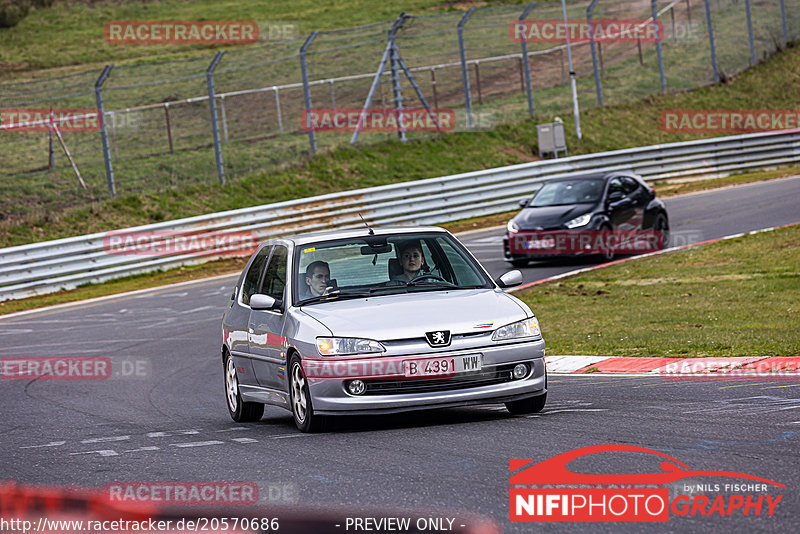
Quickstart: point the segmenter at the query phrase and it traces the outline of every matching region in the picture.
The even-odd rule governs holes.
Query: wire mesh
[[[206,71],[214,55],[206,53],[186,59],[115,66],[102,88],[111,162],[120,195],[217,181]],[[226,177],[235,181],[283,167],[311,155],[302,119],[305,108],[299,50],[307,36],[280,41],[269,40],[249,48],[227,51],[214,72],[218,124]],[[100,133],[96,131],[62,131],[62,137],[87,187],[82,187],[60,143],[46,131],[4,131],[0,132],[0,218],[14,219],[38,212],[94,201],[108,196]],[[475,8],[464,26],[464,48],[476,129],[485,128],[502,121],[520,121],[529,117],[522,46],[509,37],[509,24],[519,19],[528,4]],[[318,34],[306,53],[312,107],[334,110],[360,109],[365,103],[389,39],[395,19]],[[456,130],[467,131],[464,86],[457,28],[466,11],[456,10],[441,13],[413,15],[405,19],[395,37],[396,49],[430,106],[453,110]],[[668,91],[686,90],[714,83],[704,0],[658,0],[658,17],[663,26],[662,45]],[[622,103],[661,92],[655,43],[649,42],[604,42],[597,47],[605,105]],[[66,76],[0,85],[0,110],[20,108],[96,108],[94,85],[102,70],[94,69]],[[533,39],[526,44],[537,121],[550,121],[555,115],[568,116],[572,108],[565,43]],[[710,0],[720,75],[729,79],[751,64],[744,0]],[[785,44],[779,0],[751,0],[756,55],[759,62]],[[597,106],[590,45],[579,40],[571,45],[581,110]],[[650,19],[650,0],[599,0],[593,19]],[[395,108],[396,104],[389,62],[375,89],[372,108]],[[561,2],[537,2],[526,18],[531,21],[562,21]],[[317,132],[318,151],[326,151],[349,142],[352,131]],[[800,37],[800,0],[785,0],[789,40]],[[408,78],[401,71],[398,80],[403,108],[417,108],[423,105]],[[567,2],[568,19],[585,20],[588,0]],[[363,132],[358,141],[364,144],[397,138],[397,132]],[[407,139],[430,137],[434,132],[408,132]]]

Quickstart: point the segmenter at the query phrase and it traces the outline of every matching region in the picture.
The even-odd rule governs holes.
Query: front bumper
[[[531,363],[531,370],[525,378],[484,385],[474,385],[467,381],[460,387],[456,386],[457,377],[441,388],[415,392],[393,392],[389,394],[374,393],[354,396],[346,391],[346,384],[351,378],[309,378],[308,384],[315,413],[322,415],[367,414],[393,413],[412,410],[482,404],[502,403],[540,395],[546,393],[546,371],[544,361],[544,340],[539,340],[480,348],[471,352],[479,351],[483,356],[483,370],[489,371],[496,368],[505,368],[510,364]],[[408,358],[441,357],[447,354],[415,354]],[[414,383],[425,384],[428,380],[416,379]]]

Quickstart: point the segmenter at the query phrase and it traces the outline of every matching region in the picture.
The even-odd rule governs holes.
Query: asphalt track
[[[112,359],[114,375],[108,381],[0,381],[0,479],[30,483],[102,487],[113,481],[253,481],[260,485],[263,505],[370,505],[418,509],[458,518],[462,512],[481,513],[496,520],[506,532],[533,532],[543,525],[508,522],[509,458],[546,459],[579,447],[611,443],[636,445],[659,450],[696,469],[740,472],[777,481],[787,488],[769,488],[770,495],[783,494],[773,517],[672,517],[667,524],[554,523],[547,530],[601,532],[681,531],[736,532],[795,532],[800,524],[800,446],[800,383],[787,381],[674,381],[655,377],[551,376],[548,405],[540,415],[513,418],[501,407],[462,408],[392,416],[349,418],[337,422],[332,432],[316,435],[298,434],[287,411],[268,407],[261,423],[233,424],[226,412],[219,355],[219,321],[234,278],[225,277],[0,319],[0,356],[106,356]],[[666,199],[674,232],[698,241],[799,221],[800,177]],[[570,468],[587,473],[661,473],[653,456],[637,453],[605,454],[595,462],[580,461]],[[500,230],[471,233],[464,239],[495,276],[510,268],[494,255]],[[545,264],[525,268],[526,282],[590,264],[575,261],[569,265]],[[676,481],[670,490],[682,493],[684,484],[726,483],[722,478]]]

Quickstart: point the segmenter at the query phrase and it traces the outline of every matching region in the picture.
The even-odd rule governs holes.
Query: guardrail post
[[[524,31],[521,42],[522,58],[524,65],[524,70],[526,93],[527,97],[529,114],[534,116],[535,110],[533,95],[532,84],[528,53],[526,37],[526,33]],[[537,2],[530,2],[523,12],[519,20],[521,21],[525,20]]]
[[[101,140],[109,195],[113,198],[116,194],[114,177],[109,144],[102,92],[102,86],[107,78],[114,65],[107,65],[100,75],[95,84],[95,92],[98,115],[100,122],[100,126]]]
[[[667,88],[663,56],[662,45],[661,41],[664,39],[663,25],[659,28],[658,17],[657,0],[651,0],[651,10],[653,21],[656,26],[656,45],[661,87],[661,92],[666,94]]]
[[[312,43],[318,34],[318,31],[313,31],[308,37],[300,49],[300,58],[304,97],[304,102],[306,113],[306,128],[308,128],[308,120],[311,112],[312,106],[307,63],[306,52],[308,48]],[[308,130],[310,150],[312,154],[316,153],[316,137],[314,128],[309,128]]]
[[[213,73],[225,52],[220,50],[216,55],[209,66],[206,73],[209,99],[212,127],[213,140],[214,144],[217,173],[220,184],[225,185],[225,180],[220,139],[217,116],[216,101],[213,77]]]
[[[779,0],[781,12],[782,22],[782,28],[784,41],[784,45],[788,44],[789,38],[788,25],[785,4],[785,0]]]
[[[751,4],[750,0],[745,0],[746,17],[747,21],[748,33],[750,48],[750,57],[751,65],[756,65],[757,60],[754,42],[754,34],[752,20],[751,8]]]
[[[713,72],[714,82],[717,83],[720,81],[719,69],[717,60],[715,43],[713,25],[712,15],[711,11],[710,0],[704,0],[705,10],[705,15],[708,29],[710,49]]]
[[[474,123],[472,108],[472,101],[470,91],[469,75],[468,71],[465,47],[463,33],[464,26],[473,14],[475,8],[470,8],[461,19],[457,26],[458,41],[462,75],[463,89],[465,97],[465,103],[467,119],[467,125],[469,129],[473,129]]]
[[[598,67],[598,57],[597,44],[594,39],[594,34],[595,34],[592,23],[592,18],[593,12],[599,0],[592,0],[586,10],[586,14],[590,32],[590,43],[593,67],[597,100],[599,106],[603,107],[603,95],[600,74],[600,70]]]

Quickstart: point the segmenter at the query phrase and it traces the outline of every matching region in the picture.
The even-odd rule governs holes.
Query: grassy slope
[[[214,184],[201,184],[177,190],[129,195],[15,224],[7,223],[0,227],[0,246],[7,246],[129,226],[331,192],[424,178],[513,164],[532,160],[536,148],[534,119],[513,124],[503,124],[491,131],[460,133],[434,139],[403,144],[393,141],[369,146],[345,147],[323,154],[279,172],[258,174],[230,183],[223,188]],[[800,47],[795,47],[742,74],[730,84],[713,86],[690,92],[649,98],[644,101],[588,111],[582,117],[583,140],[576,140],[571,123],[567,125],[570,154],[584,153],[689,139],[689,134],[668,134],[659,129],[658,118],[662,110],[680,108],[792,108],[796,106],[796,91],[800,86]]]
[[[540,319],[549,354],[570,354],[640,356],[779,356],[800,355],[800,335],[797,326],[800,321],[800,226],[791,227],[716,243],[650,258],[642,258],[558,282],[546,283],[516,295],[529,304]]]
[[[0,81],[17,81],[21,78],[51,76],[72,70],[70,66],[101,66],[110,62],[120,63],[197,55],[197,51],[215,49],[210,45],[168,45],[124,46],[105,43],[103,36],[103,24],[110,20],[253,20],[262,23],[283,23],[296,25],[297,38],[314,30],[328,30],[394,19],[403,11],[424,12],[452,9],[455,3],[438,0],[353,0],[341,1],[299,0],[163,0],[156,1],[84,0],[60,0],[51,9],[33,10],[16,28],[0,29]],[[480,4],[496,4],[502,2],[492,0]],[[56,69],[49,72],[35,72],[42,69]],[[514,4],[514,0],[501,3]],[[225,44],[226,49],[235,48]]]

